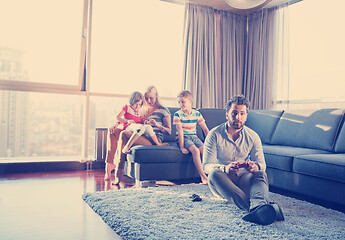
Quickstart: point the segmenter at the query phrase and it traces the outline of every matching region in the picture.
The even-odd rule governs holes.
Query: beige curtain
[[[253,14],[248,17],[248,26],[245,68],[244,83],[244,95],[250,99],[252,109],[272,109],[274,105],[276,87],[277,87],[279,63],[278,58],[278,51],[281,51],[281,41],[283,41],[280,36],[283,32],[281,28],[281,14],[285,14],[276,7],[276,8],[265,9]],[[286,7],[287,5],[282,6]]]
[[[185,83],[184,88],[191,91],[193,95],[194,107],[199,108],[223,108],[227,100],[233,95],[241,93],[241,85],[243,78],[244,54],[246,21],[245,17],[215,10],[208,7],[192,4],[186,4],[184,42],[185,53],[184,74],[184,79]]]
[[[224,108],[227,101],[232,97],[239,94],[242,94],[245,57],[245,48],[246,30],[247,22],[246,17],[233,14],[221,11],[217,14],[219,17],[219,22],[216,23],[220,28],[217,35],[218,42],[216,43],[220,45],[217,57],[220,60],[217,65],[220,69],[216,72],[220,75],[217,79],[219,82],[217,95],[218,103],[215,108]]]
[[[243,94],[251,101],[253,109],[269,109],[273,107],[279,70],[278,64],[283,61],[279,61],[277,52],[281,49],[281,39],[279,35],[283,32],[280,24],[282,12],[277,8],[265,9],[246,17],[194,4],[186,4],[184,36],[185,59],[184,66],[184,88],[189,90],[193,93],[194,107],[199,108],[223,108],[227,100],[238,94]]]
[[[216,91],[215,80],[215,31],[214,14],[215,10],[211,8],[190,4],[186,4],[184,41],[185,53],[184,76],[185,84],[184,88],[192,92],[193,97],[194,107],[200,108],[214,106],[216,100],[216,96],[210,93]]]

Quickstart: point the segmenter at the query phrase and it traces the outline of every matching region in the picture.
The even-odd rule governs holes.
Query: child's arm
[[[118,122],[123,123],[133,123],[136,121],[132,120],[128,120],[124,118],[125,111],[124,110],[120,110],[122,111],[116,116],[118,117],[116,117]]]
[[[206,124],[206,122],[204,122],[200,124],[200,126],[205,134],[206,137],[209,132],[209,130]]]
[[[189,152],[184,146],[184,136],[182,126],[181,124],[176,124],[176,128],[178,132],[178,136],[179,144],[181,150],[183,154],[188,154]]]
[[[109,128],[110,134],[113,134],[115,130],[119,125],[120,123],[124,122],[123,119],[124,121],[123,115],[124,117],[125,112],[124,110],[120,110],[122,111],[116,116],[116,120],[118,120]]]

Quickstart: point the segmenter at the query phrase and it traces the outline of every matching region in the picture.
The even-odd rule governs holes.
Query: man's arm
[[[203,159],[204,170],[206,174],[208,174],[213,170],[216,168],[224,168],[225,165],[224,165],[217,163],[217,137],[214,131],[211,131],[206,137],[204,144]]]
[[[255,133],[254,139],[253,146],[250,153],[250,161],[254,162],[257,165],[258,169],[256,170],[261,170],[266,171],[266,164],[263,151],[262,143],[260,137],[256,134]]]

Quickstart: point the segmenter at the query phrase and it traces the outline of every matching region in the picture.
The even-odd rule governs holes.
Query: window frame
[[[46,93],[50,93],[78,95],[82,95],[85,97],[84,102],[83,121],[82,125],[83,131],[81,147],[81,156],[77,157],[67,157],[69,161],[80,161],[92,159],[96,156],[89,156],[88,152],[89,148],[89,134],[90,112],[90,97],[96,96],[118,98],[129,98],[129,94],[93,92],[90,92],[90,70],[91,58],[92,12],[93,0],[84,0],[83,11],[83,17],[81,29],[81,36],[79,76],[78,84],[62,84],[38,82],[29,82],[14,80],[8,80],[0,79],[0,90]],[[66,157],[56,156],[48,156],[46,157],[20,157],[0,158],[1,162],[26,162],[47,161],[48,158],[51,161],[66,161]],[[159,0],[161,1],[176,4],[181,4],[180,0]],[[175,101],[174,97],[159,96],[162,100]],[[183,83],[181,83],[182,88]]]
[[[280,74],[277,81],[281,81],[282,85],[281,89],[285,88],[285,92],[278,93],[276,90],[275,94],[279,97],[274,101],[275,109],[297,109],[328,108],[332,107],[337,108],[344,108],[345,104],[345,97],[340,96],[334,97],[327,97],[301,98],[297,99],[292,97],[292,93],[293,89],[291,83],[291,63],[293,60],[291,57],[292,53],[291,52],[291,45],[289,45],[288,49],[286,54],[288,54],[288,59],[286,63],[284,74]],[[288,41],[287,39],[288,44],[292,41],[291,32],[291,26],[289,21],[289,26],[286,30],[288,37]],[[303,0],[294,0],[288,4],[289,6],[298,3],[303,2]],[[288,13],[288,22],[291,18],[291,13]],[[294,7],[298,7],[300,5],[294,5]],[[298,51],[295,50],[294,53]]]
[[[85,91],[84,71],[85,67],[86,51],[87,42],[88,38],[86,33],[88,28],[89,20],[88,20],[90,5],[90,0],[84,0],[83,9],[83,17],[81,29],[81,43],[79,69],[79,79],[77,85],[73,84],[59,84],[55,83],[33,82],[27,82],[15,80],[8,80],[0,79],[0,90],[26,91],[40,92],[63,93],[71,93],[80,94],[80,91]]]

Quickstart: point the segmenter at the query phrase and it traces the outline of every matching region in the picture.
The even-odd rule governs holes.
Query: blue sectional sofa
[[[255,130],[260,136],[263,143],[263,147],[267,166],[267,172],[270,186],[296,193],[317,199],[323,200],[345,206],[345,134],[344,113],[344,109],[322,109],[311,111],[300,110],[292,111],[280,111],[262,110],[250,111],[248,117],[247,126]]]
[[[181,152],[175,140],[176,128],[173,124],[172,127],[172,135],[164,135],[164,142],[169,142],[170,146],[156,146],[158,145],[149,146],[139,145],[131,148],[131,154],[127,154],[127,175],[135,179],[139,186],[154,185],[156,180],[166,180],[175,181],[182,180],[199,181],[200,179],[199,175],[193,163],[191,154],[186,155]],[[210,129],[226,121],[225,114],[225,110],[219,109],[198,109],[204,117],[209,128]],[[197,126],[198,137],[204,141],[204,135],[201,128]],[[172,120],[174,113],[180,108],[169,108]]]
[[[344,109],[321,109],[310,111],[285,111],[263,110],[250,110],[246,125],[258,133],[262,141],[267,167],[267,172],[270,186],[283,190],[341,205],[345,207],[345,138]],[[127,174],[135,179],[139,184],[146,181],[165,180],[184,180],[188,179],[199,180],[199,176],[194,166],[191,155],[183,155],[175,143],[175,127],[173,127],[172,135],[166,136],[165,141],[169,142],[171,146],[136,146],[132,148],[132,152],[127,159]],[[226,121],[224,109],[199,109],[205,119],[207,124],[210,129]],[[204,139],[201,129],[198,129],[198,137]],[[178,108],[170,108],[172,116]]]

